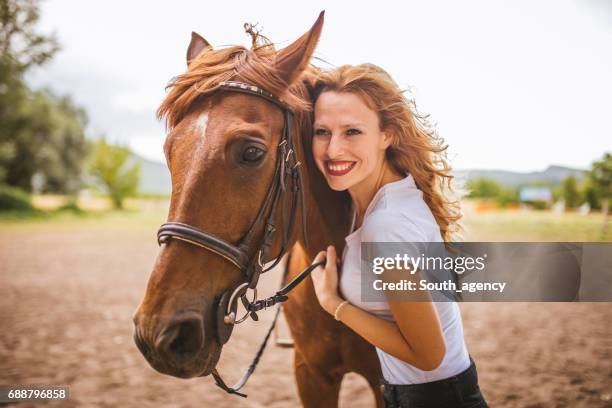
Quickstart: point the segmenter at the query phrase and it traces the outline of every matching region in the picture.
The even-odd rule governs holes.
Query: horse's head
[[[215,50],[201,37],[194,33],[187,53],[188,71],[174,79],[170,86],[171,90],[159,110],[160,117],[165,117],[170,130],[164,148],[172,179],[172,194],[168,219],[173,225],[165,238],[150,277],[144,298],[134,316],[136,344],[152,366],[160,372],[185,378],[210,374],[219,359],[222,347],[228,336],[223,320],[228,295],[246,279],[240,267],[240,258],[224,252],[223,246],[240,247],[246,234],[253,237],[242,248],[247,260],[256,258],[257,246],[264,234],[264,223],[259,215],[277,172],[279,145],[286,136],[285,124],[289,125],[281,108],[271,100],[249,93],[235,92],[218,85],[232,81],[253,85],[281,98],[286,105],[299,112],[308,105],[292,85],[307,67],[321,32],[323,17],[322,13],[311,29],[288,47],[276,52],[270,44],[259,44],[255,33],[252,48],[234,47]],[[277,231],[263,260],[267,263],[282,247],[281,233]],[[190,230],[181,235],[180,227],[184,224],[205,232],[207,236],[190,239]],[[273,209],[267,207],[264,212],[272,214],[270,218],[281,220],[282,204]],[[207,240],[220,239],[204,249],[198,246],[198,239]]]

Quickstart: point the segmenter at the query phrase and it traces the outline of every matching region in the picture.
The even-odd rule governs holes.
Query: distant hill
[[[586,171],[584,170],[554,165],[552,165],[542,171],[530,172],[516,172],[501,170],[480,170],[476,169],[462,170],[457,170],[453,172],[456,178],[459,180],[467,181],[480,178],[492,179],[506,186],[515,186],[543,182],[547,184],[559,184],[567,177],[572,175],[578,180],[582,180],[586,175]]]
[[[501,184],[509,186],[515,186],[543,182],[547,184],[558,184],[571,174],[579,180],[583,179],[586,175],[586,171],[584,170],[554,165],[552,165],[542,171],[530,172],[517,172],[501,170],[480,170],[476,169],[460,170],[453,171],[456,179],[466,181],[481,178],[493,179]],[[150,160],[134,155],[134,161],[141,164],[141,178],[140,191],[144,193],[155,194],[171,194],[171,184],[170,175],[165,163]]]
[[[171,194],[171,180],[169,171],[165,163],[149,160],[134,154],[132,159],[134,163],[139,163],[141,167],[141,179],[140,181],[139,192],[147,194]]]

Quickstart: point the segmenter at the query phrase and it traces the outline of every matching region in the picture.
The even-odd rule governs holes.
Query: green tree
[[[467,183],[467,187],[470,192],[468,196],[474,198],[494,198],[499,196],[502,192],[503,188],[499,183],[494,180],[485,178],[478,178],[480,179],[469,180]]]
[[[107,142],[105,138],[100,138],[94,145],[89,168],[92,175],[110,197],[116,209],[122,209],[124,198],[137,194],[140,178],[140,165],[129,163],[132,155],[130,150],[125,147],[112,145]]]
[[[587,201],[591,209],[601,209],[601,199],[597,187],[593,185],[591,181],[589,180],[586,185],[584,191],[585,200]]]
[[[562,186],[563,197],[567,208],[576,208],[580,203],[581,197],[578,189],[576,177],[570,175],[564,179]]]
[[[499,193],[497,200],[501,207],[505,207],[512,203],[519,203],[519,192],[517,188],[511,187],[503,187]]]
[[[0,131],[0,166],[3,170],[0,179],[7,184],[28,191],[32,191],[32,177],[38,173],[42,179],[42,190],[48,192],[74,193],[81,187],[81,168],[87,152],[85,133],[86,116],[83,110],[75,106],[68,97],[56,97],[48,92],[40,91],[33,92],[25,90],[26,97],[18,102],[11,120]]]
[[[37,0],[0,0],[0,57],[3,63],[12,67],[19,75],[34,65],[40,65],[50,60],[59,48],[55,35],[41,35],[34,30],[40,16]]]
[[[612,154],[608,153],[605,153],[602,159],[593,163],[591,170],[589,173],[589,179],[593,186],[597,187],[598,194],[601,200],[602,208],[602,212],[604,217],[603,228],[603,233],[606,234],[609,222],[609,202],[612,195]]]
[[[20,113],[26,100],[29,91],[20,78],[11,64],[8,64],[4,58],[0,58],[0,161],[0,183],[4,181],[9,170],[10,165],[17,155],[17,149],[13,142],[13,138],[18,129],[26,125],[27,122]]]
[[[38,173],[43,181],[42,190],[47,191],[73,193],[79,188],[82,163],[86,153],[86,143],[84,133],[86,118],[84,112],[78,108],[66,97],[57,97],[48,92],[29,90],[23,79],[24,73],[33,66],[37,66],[49,61],[59,48],[55,35],[40,35],[35,29],[39,19],[38,0],[0,0],[0,124],[0,182],[28,191],[32,191],[32,177]]]

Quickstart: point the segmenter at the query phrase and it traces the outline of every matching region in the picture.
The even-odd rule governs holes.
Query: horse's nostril
[[[176,360],[180,361],[193,358],[201,349],[203,341],[203,327],[202,320],[198,318],[190,318],[184,320],[178,321],[172,324],[162,331],[155,343],[156,350],[171,357]]]
[[[178,334],[174,340],[170,343],[170,350],[174,353],[183,355],[184,354],[192,355],[200,349],[202,341],[201,330],[202,332],[202,326],[199,320],[197,321],[190,321],[180,324]]]

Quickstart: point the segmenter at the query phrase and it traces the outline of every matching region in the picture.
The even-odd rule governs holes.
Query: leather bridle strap
[[[232,263],[237,267],[242,270],[246,268],[249,262],[248,255],[233,245],[222,239],[206,233],[192,226],[183,223],[175,222],[169,222],[162,225],[158,231],[158,239],[160,243],[166,243],[169,238],[178,239],[214,252],[223,257]]]
[[[325,266],[326,260],[310,265],[290,282],[280,289],[271,297],[250,303],[247,307],[247,310],[254,312],[276,305],[275,314],[263,340],[258,349],[251,363],[239,381],[231,387],[226,384],[216,369],[213,369],[211,373],[215,380],[215,384],[229,393],[233,394],[246,398],[246,394],[238,392],[247,382],[249,378],[254,372],[259,361],[266,347],[272,332],[276,324],[281,308],[281,303],[289,299],[287,294],[301,282],[316,268],[320,266]],[[288,274],[291,253],[289,253],[282,278],[281,285],[284,283]]]

